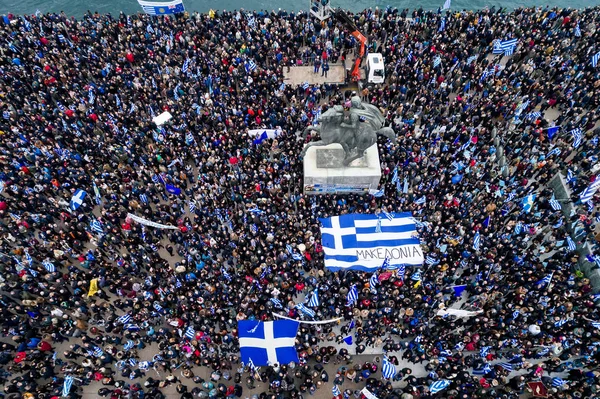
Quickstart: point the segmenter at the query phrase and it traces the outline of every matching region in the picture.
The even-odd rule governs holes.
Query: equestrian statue
[[[320,134],[321,140],[308,143],[302,151],[301,156],[305,155],[308,148],[316,146],[326,146],[333,143],[337,143],[341,145],[345,153],[343,164],[347,166],[353,161],[364,156],[367,149],[377,142],[377,135],[383,135],[396,143],[396,137],[394,131],[389,127],[383,127],[385,120],[378,108],[368,103],[362,103],[359,97],[353,96],[351,100],[351,107],[347,116],[342,106],[336,105],[329,109],[321,115],[317,126],[309,126],[302,132],[305,139],[309,131],[315,131]]]

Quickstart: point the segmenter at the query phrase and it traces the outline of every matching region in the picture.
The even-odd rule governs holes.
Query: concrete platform
[[[287,85],[291,85],[295,87],[307,82],[312,85],[319,85],[328,83],[331,84],[345,84],[346,72],[341,64],[339,65],[330,65],[330,69],[327,77],[321,75],[321,69],[318,74],[313,73],[314,67],[312,66],[299,66],[291,67],[288,73],[287,68],[283,67],[284,73],[284,81]]]

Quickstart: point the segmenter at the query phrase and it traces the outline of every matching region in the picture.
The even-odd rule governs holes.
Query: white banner
[[[252,130],[248,130],[248,136],[253,137],[262,135],[262,133],[266,132],[269,139],[271,139],[275,138],[279,136],[283,133],[281,129],[250,129]]]
[[[442,316],[451,315],[459,317],[470,317],[475,316],[483,312],[482,310],[476,311],[469,311],[458,309],[446,308],[448,309],[440,309],[437,313],[438,316]]]
[[[370,399],[378,399],[378,397],[372,393],[365,387],[361,392],[365,397],[365,398]]]
[[[162,229],[169,229],[178,230],[179,228],[175,226],[162,224],[153,222],[143,218],[137,216],[130,213],[128,213],[127,216],[136,222],[147,226]]]
[[[273,317],[274,316],[284,319],[295,321],[299,323],[306,324],[326,324],[336,322],[343,319],[342,317],[334,319],[327,320],[321,321],[305,321],[293,319],[286,316],[275,313],[273,313]]]

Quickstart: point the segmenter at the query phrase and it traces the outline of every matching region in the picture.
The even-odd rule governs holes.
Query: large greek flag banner
[[[248,364],[252,363],[256,366],[267,366],[277,364],[284,365],[294,362],[298,363],[298,355],[295,346],[295,341],[299,324],[298,322],[289,320],[281,320],[264,322],[255,320],[242,320],[238,322],[238,331],[241,359],[244,364]]]
[[[417,233],[415,222],[410,213],[392,213],[390,218],[382,215],[364,214],[351,214],[320,219],[321,225],[322,245],[324,252],[325,266],[333,271],[347,269],[358,270],[372,272],[380,268],[385,260],[389,259],[390,266],[410,265],[414,266],[423,265],[424,258]]]
[[[152,2],[148,1],[138,0],[138,2],[143,9],[146,14],[153,15],[162,15],[178,13],[184,12],[185,10],[182,0],[178,0],[163,2]]]

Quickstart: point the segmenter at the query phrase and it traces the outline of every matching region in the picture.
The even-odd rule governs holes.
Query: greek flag
[[[147,27],[147,29],[146,29],[148,33],[154,34],[155,32],[152,26],[150,25],[152,24],[148,24]]]
[[[400,265],[397,270],[397,277],[401,279],[402,280],[404,280],[405,274],[405,265]]]
[[[550,284],[551,280],[552,280],[553,274],[549,274],[542,279],[537,282],[536,285],[545,285]]]
[[[320,306],[320,302],[318,294],[318,289],[315,289],[311,294],[310,298],[307,304],[310,307],[316,307]]]
[[[486,364],[480,369],[473,369],[473,371],[472,373],[476,375],[484,375],[490,372],[491,372],[491,368],[489,364],[488,363],[484,363]]]
[[[191,340],[195,339],[195,335],[196,335],[195,329],[191,326],[188,326],[185,332],[185,337]]]
[[[582,35],[580,27],[579,22],[578,22],[574,30],[574,33],[575,37],[581,37]]]
[[[570,321],[570,319],[560,319],[554,323],[554,326],[558,328],[562,326]]]
[[[195,201],[191,201],[191,199],[188,203],[190,213],[195,213],[196,209],[197,209]]]
[[[324,252],[325,267],[333,271],[351,269],[371,272],[380,268],[385,258],[389,258],[391,265],[423,265],[423,255],[416,229],[415,222],[410,213],[392,213],[393,219],[381,219],[372,214],[350,214],[320,219],[321,226],[322,245]],[[377,232],[379,222],[381,233]]]
[[[153,308],[158,312],[161,313],[163,309],[163,308],[158,302],[154,302],[153,304]]]
[[[392,184],[396,184],[399,178],[398,175],[398,170],[397,165],[394,169],[391,182]]]
[[[62,394],[63,397],[67,397],[69,395],[71,388],[73,384],[74,378],[71,376],[66,376],[64,380]]]
[[[266,212],[261,210],[256,206],[255,206],[251,209],[249,209],[249,213],[250,212],[254,214],[260,215],[265,213]]]
[[[49,259],[45,259],[42,263],[46,270],[50,273],[54,273],[56,270],[55,266],[54,265]]]
[[[515,49],[516,48],[518,39],[509,39],[504,41],[498,40],[496,40],[493,50],[493,54],[503,54],[507,56],[513,54]]]
[[[411,62],[413,58],[413,54],[412,50],[410,50],[407,56],[407,61],[410,62]]]
[[[527,114],[526,119],[531,120],[535,120],[541,117],[541,112],[535,111]]]
[[[90,223],[90,227],[92,231],[102,234],[103,232],[102,226],[100,222],[98,220],[94,220]]]
[[[451,0],[445,0],[442,10],[450,9],[451,7]]]
[[[592,326],[595,328],[600,328],[600,322],[591,322]]]
[[[576,245],[570,236],[567,236],[566,240],[569,251],[575,251],[576,249]]]
[[[500,362],[502,363],[498,363],[498,365],[505,369],[509,371],[509,372],[513,370],[513,364],[504,362]]]
[[[283,305],[279,299],[272,297],[270,300],[276,308],[281,309],[283,309]]]
[[[93,356],[96,357],[101,357],[103,354],[103,352],[101,348],[99,347],[95,347],[93,352]]]
[[[382,375],[384,379],[393,379],[395,376],[397,372],[395,367],[389,360],[387,356],[385,356],[383,360],[382,371]]]
[[[550,200],[549,199],[549,204],[550,204],[553,210],[557,211],[562,209],[562,208],[559,202],[556,200],[554,194]]]
[[[129,322],[132,318],[132,316],[128,313],[124,315],[119,317],[117,321],[120,323],[125,324],[129,323]]]
[[[178,0],[162,2],[153,2],[141,0],[138,0],[138,2],[142,8],[145,13],[151,15],[164,15],[184,12],[185,10],[182,0]],[[153,31],[149,33],[155,33]]]
[[[146,194],[143,193],[139,195],[139,199],[145,204],[148,204],[148,198]]]
[[[480,357],[485,357],[489,354],[489,350],[492,348],[489,346],[482,346],[484,347],[480,348],[480,354],[479,352]]]
[[[411,275],[411,280],[416,281],[422,281],[421,271],[422,270],[418,269]]]
[[[481,240],[480,233],[478,232],[476,232],[473,243],[473,249],[476,251],[478,251],[480,246]]]
[[[582,139],[582,130],[579,128],[575,128],[577,129],[574,129],[569,132],[573,137],[574,140],[573,145],[574,148],[578,148],[581,143]]]
[[[597,66],[598,62],[600,59],[600,51],[598,52],[592,56],[591,61],[591,65],[595,68]]]
[[[248,26],[249,26],[253,29],[255,29],[256,25],[256,21],[254,16],[251,14],[247,14],[247,16]]]
[[[445,379],[443,380],[436,381],[432,383],[429,389],[430,389],[431,394],[435,394],[445,389],[451,384],[450,380]]]
[[[131,349],[135,346],[134,341],[130,340],[128,340],[124,346],[124,349],[127,351]]]
[[[380,188],[382,189],[375,191],[377,190],[370,190],[370,193],[373,197],[378,198],[383,197],[385,194],[385,187]]]
[[[425,204],[426,202],[426,198],[427,197],[423,196],[413,202],[417,205]]]
[[[376,286],[378,285],[379,281],[376,273],[373,273],[369,281],[370,289],[371,292],[375,294],[377,293]]]
[[[568,383],[569,382],[558,377],[554,377],[556,378],[552,378],[552,386],[556,387],[560,387]]]
[[[532,209],[535,201],[536,195],[537,194],[530,194],[524,198],[521,203],[522,208],[523,212],[527,213],[531,212]]]
[[[303,304],[302,305],[301,303],[296,305],[296,309],[300,311],[302,313],[311,318],[314,318],[316,312],[308,308]]]
[[[479,55],[474,55],[472,56],[471,56],[467,59],[466,64],[469,65],[476,60],[477,60],[478,56]]]
[[[84,200],[87,195],[87,193],[81,189],[77,189],[74,194],[70,202],[70,207],[72,210],[76,210],[82,205]]]
[[[580,199],[582,203],[586,203],[592,199],[596,192],[600,187],[600,177],[596,177],[595,181],[588,186],[580,195]]]
[[[337,387],[339,386],[334,384],[332,388],[332,393],[334,397],[336,397],[341,395],[341,391],[339,387]]]
[[[552,149],[546,156],[547,159],[553,155],[559,156],[561,153],[561,149],[557,147],[557,148]]]
[[[441,64],[441,58],[442,57],[438,56],[434,59],[433,63],[433,67],[435,68]]]
[[[132,358],[128,359],[128,362],[131,367],[135,367],[138,363],[136,359]]]
[[[304,90],[308,89],[310,85],[309,84],[306,80],[302,85],[302,87]]]
[[[441,20],[439,29],[438,31],[440,32],[444,30],[446,25],[446,19],[443,17]]]
[[[190,60],[188,56],[184,62],[182,68],[182,73],[187,73],[187,72],[189,68],[189,64]]]
[[[347,295],[347,306],[351,306],[358,301],[358,293],[357,289],[355,285],[353,285],[349,291]]]
[[[295,341],[299,324],[298,322],[290,320],[281,320],[264,322],[260,321],[244,320],[238,321],[238,331],[241,361],[245,364],[252,362],[254,366],[267,366],[276,364],[285,365],[293,362],[298,363],[298,356],[295,347]]]
[[[255,71],[257,68],[257,66],[253,60],[249,60],[245,67],[247,73]]]

